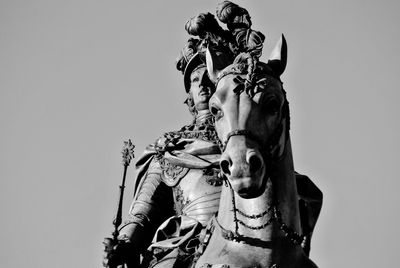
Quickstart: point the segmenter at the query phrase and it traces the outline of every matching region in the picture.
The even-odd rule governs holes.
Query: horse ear
[[[268,65],[273,69],[275,73],[279,76],[283,73],[286,67],[287,61],[287,44],[284,35],[282,34],[278,42],[272,52],[269,58]]]
[[[227,66],[233,61],[223,53],[219,53],[214,50],[210,47],[208,47],[206,51],[206,59],[207,69],[210,79],[213,83],[216,83],[218,78],[219,73]]]

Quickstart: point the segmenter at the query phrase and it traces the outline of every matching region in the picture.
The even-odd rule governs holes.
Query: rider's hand
[[[139,262],[139,256],[134,249],[131,243],[127,242],[123,240],[117,240],[110,238],[105,238],[103,242],[104,248],[103,262],[103,266],[109,268],[115,268],[123,264],[128,264],[128,267],[134,267],[138,266]]]

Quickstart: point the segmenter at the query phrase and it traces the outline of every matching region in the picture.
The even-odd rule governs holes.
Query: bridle
[[[231,137],[236,136],[245,136],[259,144],[261,150],[266,157],[271,159],[273,158],[271,150],[274,146],[278,144],[280,138],[283,133],[283,120],[286,119],[288,124],[287,127],[286,134],[288,134],[289,126],[290,118],[289,120],[288,102],[286,98],[286,93],[282,86],[284,98],[284,103],[282,107],[282,116],[278,126],[270,136],[266,143],[264,143],[255,135],[251,131],[247,129],[236,129],[229,132],[224,140],[218,142],[220,148],[222,153],[226,150],[226,147]],[[239,63],[236,67],[231,69],[220,74],[216,83],[216,87],[221,78],[229,74],[241,74],[243,68]],[[253,98],[254,94],[251,90],[239,90],[241,91],[235,92],[238,96],[244,92],[248,95],[249,98]],[[237,66],[241,67],[240,71],[236,70]],[[286,135],[286,143],[289,135]]]
[[[247,129],[237,129],[229,132],[226,136],[225,140],[223,141],[219,141],[219,145],[221,150],[221,153],[225,152],[228,143],[231,137],[236,136],[245,136],[259,144],[260,146],[261,151],[264,157],[269,160],[278,160],[278,157],[273,156],[272,150],[278,143],[280,138],[283,133],[283,121],[282,123],[283,118],[282,118],[278,126],[270,136],[268,140],[265,144],[255,135],[249,130]],[[288,137],[286,137],[287,141]]]
[[[266,210],[257,215],[248,215],[243,211],[239,210],[236,206],[234,191],[232,186],[227,178],[221,171],[220,176],[224,181],[226,186],[230,188],[232,198],[233,214],[235,225],[235,231],[226,230],[220,225],[216,217],[213,219],[220,228],[225,239],[245,243],[247,238],[239,234],[239,225],[243,226],[244,228],[256,230],[264,229],[273,222],[277,223],[280,229],[291,242],[304,248],[306,244],[306,236],[299,234],[284,223],[282,219],[280,210],[278,208],[278,201],[273,201]],[[271,163],[279,161],[286,155],[286,144],[289,138],[288,132],[289,126],[287,125],[285,130],[283,121],[285,120],[289,121],[288,103],[285,95],[281,118],[278,125],[274,130],[265,143],[264,143],[251,131],[247,129],[236,129],[229,132],[224,140],[219,142],[220,148],[222,153],[225,152],[228,143],[231,137],[236,136],[245,136],[260,145],[260,150],[263,158]],[[251,219],[258,218],[269,215],[269,219],[265,223],[258,226],[251,226],[238,219],[237,214],[241,215],[242,217]],[[284,153],[281,155],[276,155],[273,151],[278,145],[280,139],[282,134],[286,134]],[[264,176],[270,177],[270,170],[266,170],[266,175]],[[283,131],[287,131],[287,133],[283,133]]]
[[[246,129],[237,129],[228,133],[225,139],[225,141],[220,143],[220,147],[222,154],[226,149],[226,147],[231,137],[236,136],[244,136],[249,138],[261,144],[261,143],[258,138],[254,135],[253,135],[251,131]]]

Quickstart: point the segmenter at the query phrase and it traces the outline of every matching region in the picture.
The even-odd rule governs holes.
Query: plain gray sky
[[[184,30],[184,22],[201,12],[214,12],[217,1],[115,1],[97,0],[45,1],[1,0],[0,5],[0,205],[0,267],[101,267],[102,238],[111,234],[122,169],[120,152],[123,140],[131,138],[136,145],[136,155],[165,131],[175,130],[192,120],[183,102],[184,93],[181,73],[175,70],[174,61],[188,36]],[[309,175],[324,193],[324,206],[313,237],[311,257],[321,267],[397,267],[400,232],[398,159],[399,149],[399,70],[400,54],[399,1],[319,1],[243,1],[235,1],[249,10],[252,17],[254,29],[262,31],[266,36],[263,58],[267,56],[282,32],[288,41],[288,66],[283,78],[292,113],[292,140],[296,170]],[[129,205],[134,171],[131,167],[129,175],[125,209]]]

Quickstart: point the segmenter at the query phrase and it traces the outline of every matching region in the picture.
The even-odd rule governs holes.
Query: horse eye
[[[215,117],[215,121],[216,120],[220,119],[223,115],[223,113],[221,109],[214,105],[212,105],[210,106],[210,110],[211,114]]]

